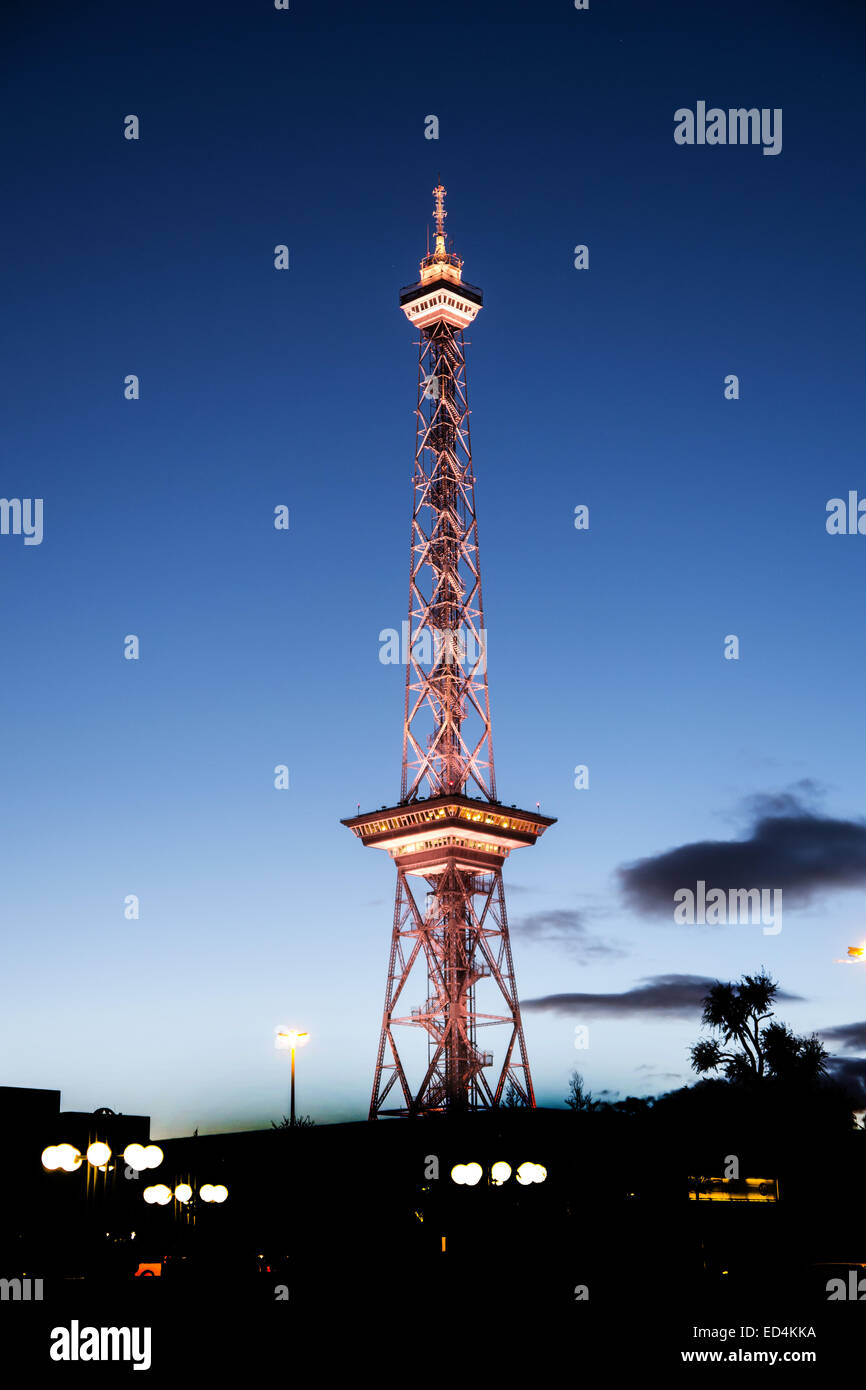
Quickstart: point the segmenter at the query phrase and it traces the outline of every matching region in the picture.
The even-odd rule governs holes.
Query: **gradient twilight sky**
[[[559,817],[537,848],[510,858],[506,879],[520,997],[618,994],[666,975],[732,978],[765,964],[793,996],[781,1015],[802,1032],[863,1021],[866,969],[833,963],[865,935],[863,830],[866,537],[827,535],[826,501],[866,487],[863,448],[864,15],[858,3],[602,3],[368,3],[178,3],[59,5],[4,8],[3,497],[44,498],[44,543],[2,535],[2,1083],[61,1088],[64,1107],[151,1113],[155,1135],[262,1126],[287,1110],[287,1059],[273,1050],[274,1027],[293,1024],[313,1034],[298,1063],[299,1107],[321,1122],[366,1115],[380,1024],[395,879],[388,857],[363,851],[338,820],[398,797],[403,669],[379,663],[379,632],[405,617],[417,351],[396,294],[417,276],[438,173],[448,188],[448,230],[486,304],[470,336],[469,383],[499,795]],[[805,824],[799,867],[827,855],[827,818],[848,823],[842,850],[786,904],[782,933],[764,937],[759,926],[685,927],[623,895],[619,867],[697,841],[746,839],[768,796],[795,788],[782,812]],[[684,1083],[700,1010],[665,1014],[651,988],[645,1010],[584,1001],[524,1012],[538,1102],[560,1104],[575,1065],[595,1092],[650,1095]],[[674,144],[674,110],[697,104],[783,109],[783,152]],[[140,636],[141,660],[123,660],[125,634]],[[141,400],[123,400],[126,374],[140,375]],[[740,661],[722,659],[727,633],[740,636]],[[590,531],[573,529],[576,504],[590,505]],[[122,138],[127,113],[140,116],[140,141]],[[291,270],[273,269],[277,243],[290,246]],[[575,764],[590,766],[590,790],[574,790]],[[140,921],[124,920],[125,895],[140,896]],[[590,246],[590,270],[573,268],[575,244]],[[726,374],[740,376],[740,400],[723,399]],[[277,763],[290,766],[290,791],[272,786]],[[272,529],[279,503],[291,508],[290,531]],[[590,1048],[574,1050],[576,1024],[590,1025]],[[426,114],[439,115],[439,141],[424,140]]]

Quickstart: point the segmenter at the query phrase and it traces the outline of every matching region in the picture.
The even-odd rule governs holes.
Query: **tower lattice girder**
[[[452,791],[470,781],[483,797],[495,798],[486,671],[486,633],[484,629],[462,331],[441,320],[422,330],[420,345],[409,614],[410,635],[401,798],[413,799],[425,781],[434,791]]]
[[[463,332],[482,306],[482,291],[462,281],[462,260],[446,249],[444,187],[435,189],[435,249],[422,260],[419,281],[400,292],[401,308],[420,333],[410,560],[409,609],[401,794],[399,804],[343,821],[364,844],[387,850],[398,869],[388,977],[370,1115],[409,1115],[497,1106],[510,1090],[517,1103],[535,1106],[512,960],[501,867],[512,849],[532,844],[554,820],[497,802],[487,679],[487,644],[484,623]],[[395,1036],[397,1027],[424,1031],[428,1058],[420,1079],[411,1085]],[[478,1030],[500,1026],[508,1036],[495,1082],[485,1076],[494,1054],[478,1047]],[[406,996],[409,977],[423,965],[427,977],[426,1002],[413,1005]],[[486,1012],[475,996],[479,984],[495,1001]],[[418,881],[426,884],[419,903]]]

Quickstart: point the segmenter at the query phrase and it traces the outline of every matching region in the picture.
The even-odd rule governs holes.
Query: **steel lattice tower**
[[[419,281],[401,291],[399,305],[420,332],[416,447],[414,464],[408,623],[404,625],[406,672],[401,799],[399,804],[343,821],[364,844],[387,850],[397,865],[397,888],[385,1002],[369,1118],[485,1108],[500,1104],[511,1087],[518,1102],[534,1108],[535,1100],[524,1038],[510,945],[501,867],[512,848],[534,844],[553,819],[500,804],[496,795],[487,677],[487,646],[483,612],[463,333],[482,307],[482,291],[462,281],[462,259],[446,249],[444,187],[434,189],[435,246],[421,262]],[[393,1033],[397,1025],[426,1032],[427,1060],[421,1081],[411,1086]],[[484,1076],[493,1063],[493,1052],[478,1049],[478,1029],[505,1025],[508,1038],[495,1081]],[[416,963],[427,968],[426,1002],[407,1010],[403,992]],[[475,996],[479,983],[494,1001],[481,1012]]]

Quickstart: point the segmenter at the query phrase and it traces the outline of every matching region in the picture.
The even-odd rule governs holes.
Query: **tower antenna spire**
[[[436,225],[435,250],[435,258],[440,261],[446,258],[446,250],[444,224],[447,214],[445,203],[446,189],[439,178],[433,192],[435,202],[433,215]]]

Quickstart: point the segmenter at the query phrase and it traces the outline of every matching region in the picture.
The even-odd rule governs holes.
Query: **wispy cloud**
[[[563,947],[584,965],[603,958],[622,957],[628,954],[627,950],[613,942],[597,935],[590,934],[589,925],[592,919],[606,915],[601,908],[580,909],[564,908],[537,912],[515,920],[511,925],[515,934],[532,941]]]
[[[636,1067],[636,1072],[643,1072],[648,1077],[667,1080],[670,1079],[680,1079],[684,1076],[682,1072],[677,1072],[661,1071],[656,1068],[656,1064],[643,1064]]]

